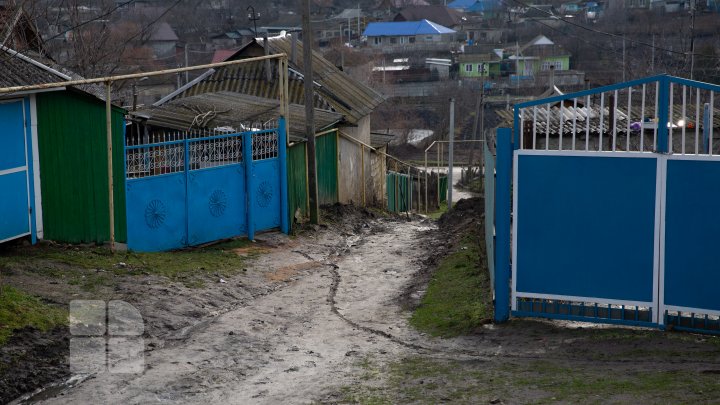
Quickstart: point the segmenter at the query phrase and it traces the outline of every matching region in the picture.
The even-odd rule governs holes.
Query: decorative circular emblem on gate
[[[212,216],[219,217],[223,215],[227,206],[227,197],[225,193],[221,190],[217,189],[212,192],[209,199],[209,210]]]
[[[150,228],[155,229],[159,227],[164,223],[166,216],[166,209],[162,201],[156,199],[149,202],[145,210],[145,219],[146,223]]]
[[[256,196],[257,204],[261,207],[267,207],[270,203],[272,199],[273,195],[273,189],[270,183],[264,180],[257,188]]]

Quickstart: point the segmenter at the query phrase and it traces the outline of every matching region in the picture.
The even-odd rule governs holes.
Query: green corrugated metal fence
[[[443,202],[447,200],[447,196],[448,178],[446,177],[440,177],[439,182],[439,192],[440,202]]]
[[[290,224],[293,224],[296,211],[299,209],[303,218],[307,213],[307,206],[308,202],[307,195],[307,186],[306,143],[296,143],[287,149],[287,156],[288,162],[287,166],[288,170],[288,199]]]
[[[44,234],[45,239],[73,243],[104,242],[109,240],[109,218],[105,103],[90,96],[71,91],[60,91],[37,94],[38,135]],[[112,114],[113,138],[113,168],[115,231],[117,242],[125,242],[127,233],[126,224],[124,149],[124,110],[114,108]]]
[[[316,137],[316,161],[318,184],[319,204],[335,204],[338,200],[338,184],[337,135],[335,131]],[[296,212],[299,207],[302,217],[308,215],[307,152],[307,144],[303,142],[291,146],[288,150],[288,184],[289,216],[292,224]]]
[[[337,132],[331,132],[316,138],[316,163],[318,178],[318,186],[319,202],[321,205],[326,204],[335,204],[338,200],[338,153]]]
[[[408,211],[410,206],[412,193],[412,186],[409,175],[390,171],[387,174],[386,179],[388,202],[388,210],[392,212],[403,212]]]

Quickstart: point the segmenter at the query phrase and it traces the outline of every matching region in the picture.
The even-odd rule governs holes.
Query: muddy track
[[[593,353],[616,353],[634,343],[594,342],[572,329],[563,329],[547,322],[518,321],[502,327],[488,325],[473,335],[452,339],[431,338],[412,329],[408,323],[409,312],[397,300],[427,264],[425,258],[438,253],[428,241],[438,237],[434,223],[391,219],[373,219],[347,230],[330,229],[301,237],[259,258],[248,272],[262,272],[268,280],[281,280],[265,291],[223,313],[189,329],[182,339],[146,352],[146,371],[139,375],[100,374],[45,401],[49,403],[305,403],[325,399],[332,403],[339,388],[359,383],[362,373],[359,364],[365,359],[380,359],[385,363],[399,361],[410,356],[478,362],[487,367],[499,367],[508,363],[530,364],[537,360],[549,360],[585,368],[597,366],[624,370],[718,368],[720,364],[715,357],[695,357],[691,363],[681,356],[616,357],[594,358]],[[667,340],[657,339],[647,345],[652,349],[660,348],[669,353],[686,343],[668,344]],[[705,349],[698,345],[698,353]]]

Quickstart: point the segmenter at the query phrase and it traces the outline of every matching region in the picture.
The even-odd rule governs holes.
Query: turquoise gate
[[[658,76],[515,105],[514,135],[507,128],[498,132],[495,205],[495,274],[496,320],[503,321],[510,315],[542,317],[720,332],[720,297],[715,293],[720,277],[714,250],[720,245],[720,219],[713,212],[720,204],[720,144],[713,139],[716,121],[715,95],[720,86],[667,76]]]
[[[36,236],[34,230],[34,205],[31,138],[29,132],[30,115],[26,99],[13,99],[11,100],[0,100],[0,123],[3,127],[0,131],[0,189],[2,193],[0,200],[0,243],[28,235],[30,235],[34,244]]]
[[[184,132],[161,135],[161,141],[129,143],[126,147],[126,171],[128,248],[138,251],[159,251],[186,247],[246,234],[252,240],[256,232],[279,227],[283,232],[288,233],[286,146],[285,122],[281,118],[279,128],[238,133],[190,133]]]

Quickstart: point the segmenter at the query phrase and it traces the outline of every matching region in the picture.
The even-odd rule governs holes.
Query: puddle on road
[[[67,380],[49,385],[41,388],[31,393],[25,395],[11,402],[10,405],[29,404],[37,403],[59,396],[64,391],[73,388],[92,376],[89,374],[79,374],[72,376]]]

